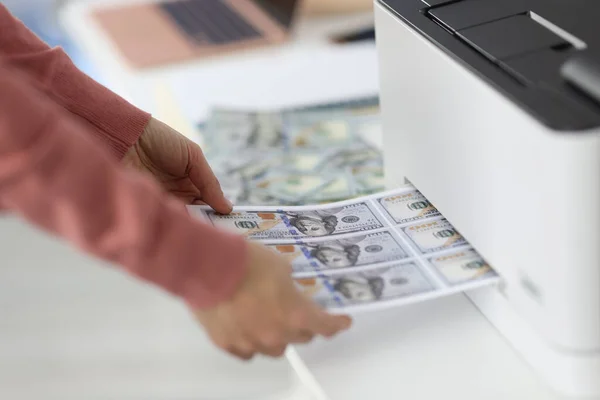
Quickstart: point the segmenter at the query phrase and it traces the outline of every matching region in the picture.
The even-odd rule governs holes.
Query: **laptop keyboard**
[[[161,9],[191,38],[200,44],[225,44],[237,41],[259,37],[261,34],[246,21],[241,15],[231,8],[223,0],[177,0],[179,1],[165,2],[160,4]]]

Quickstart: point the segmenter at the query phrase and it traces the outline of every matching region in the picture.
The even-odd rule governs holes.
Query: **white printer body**
[[[580,0],[375,0],[376,30],[380,69],[380,85],[384,154],[388,187],[393,188],[409,181],[427,197],[504,279],[499,289],[470,295],[473,302],[550,386],[568,397],[600,397],[600,57],[600,1]]]

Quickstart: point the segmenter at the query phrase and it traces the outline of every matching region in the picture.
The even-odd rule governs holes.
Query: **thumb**
[[[216,211],[222,214],[229,214],[232,210],[232,204],[225,198],[219,182],[208,163],[200,147],[194,143],[188,144],[189,158],[189,177],[192,182],[200,192],[202,201],[211,207]]]

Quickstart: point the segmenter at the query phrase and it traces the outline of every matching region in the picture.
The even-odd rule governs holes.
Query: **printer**
[[[424,194],[504,279],[496,290],[468,294],[473,302],[549,386],[567,397],[600,398],[600,2],[593,0],[375,0],[375,13],[384,155],[387,184],[391,189],[409,182]]]

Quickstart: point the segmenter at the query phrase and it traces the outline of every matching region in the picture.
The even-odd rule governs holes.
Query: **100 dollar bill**
[[[415,262],[406,263],[357,273],[343,273],[313,278],[296,279],[296,284],[304,293],[310,296],[316,303],[325,308],[332,309],[358,305],[375,305],[399,298],[412,296],[432,291],[434,287]]]
[[[292,264],[294,275],[299,276],[313,275],[323,271],[330,271],[369,266],[403,260],[409,256],[400,241],[390,230],[367,234],[348,237],[342,239],[313,242],[301,242],[293,244],[270,243],[268,246],[286,258]]]
[[[426,218],[440,215],[437,209],[419,192],[416,190],[384,197],[377,200],[396,224],[402,224]]]
[[[469,249],[431,258],[430,262],[451,285],[489,278],[497,277],[497,274],[483,258],[474,249]]]
[[[422,254],[432,253],[438,251],[449,249],[468,244],[459,232],[445,219],[429,221],[403,228],[405,233]]]
[[[227,215],[222,215],[211,211],[207,213],[209,219],[214,225],[242,235],[253,240],[273,240],[305,238],[315,238],[362,232],[383,228],[384,226],[377,215],[366,202],[336,207],[325,207],[313,210],[298,209],[251,211],[237,211]]]

